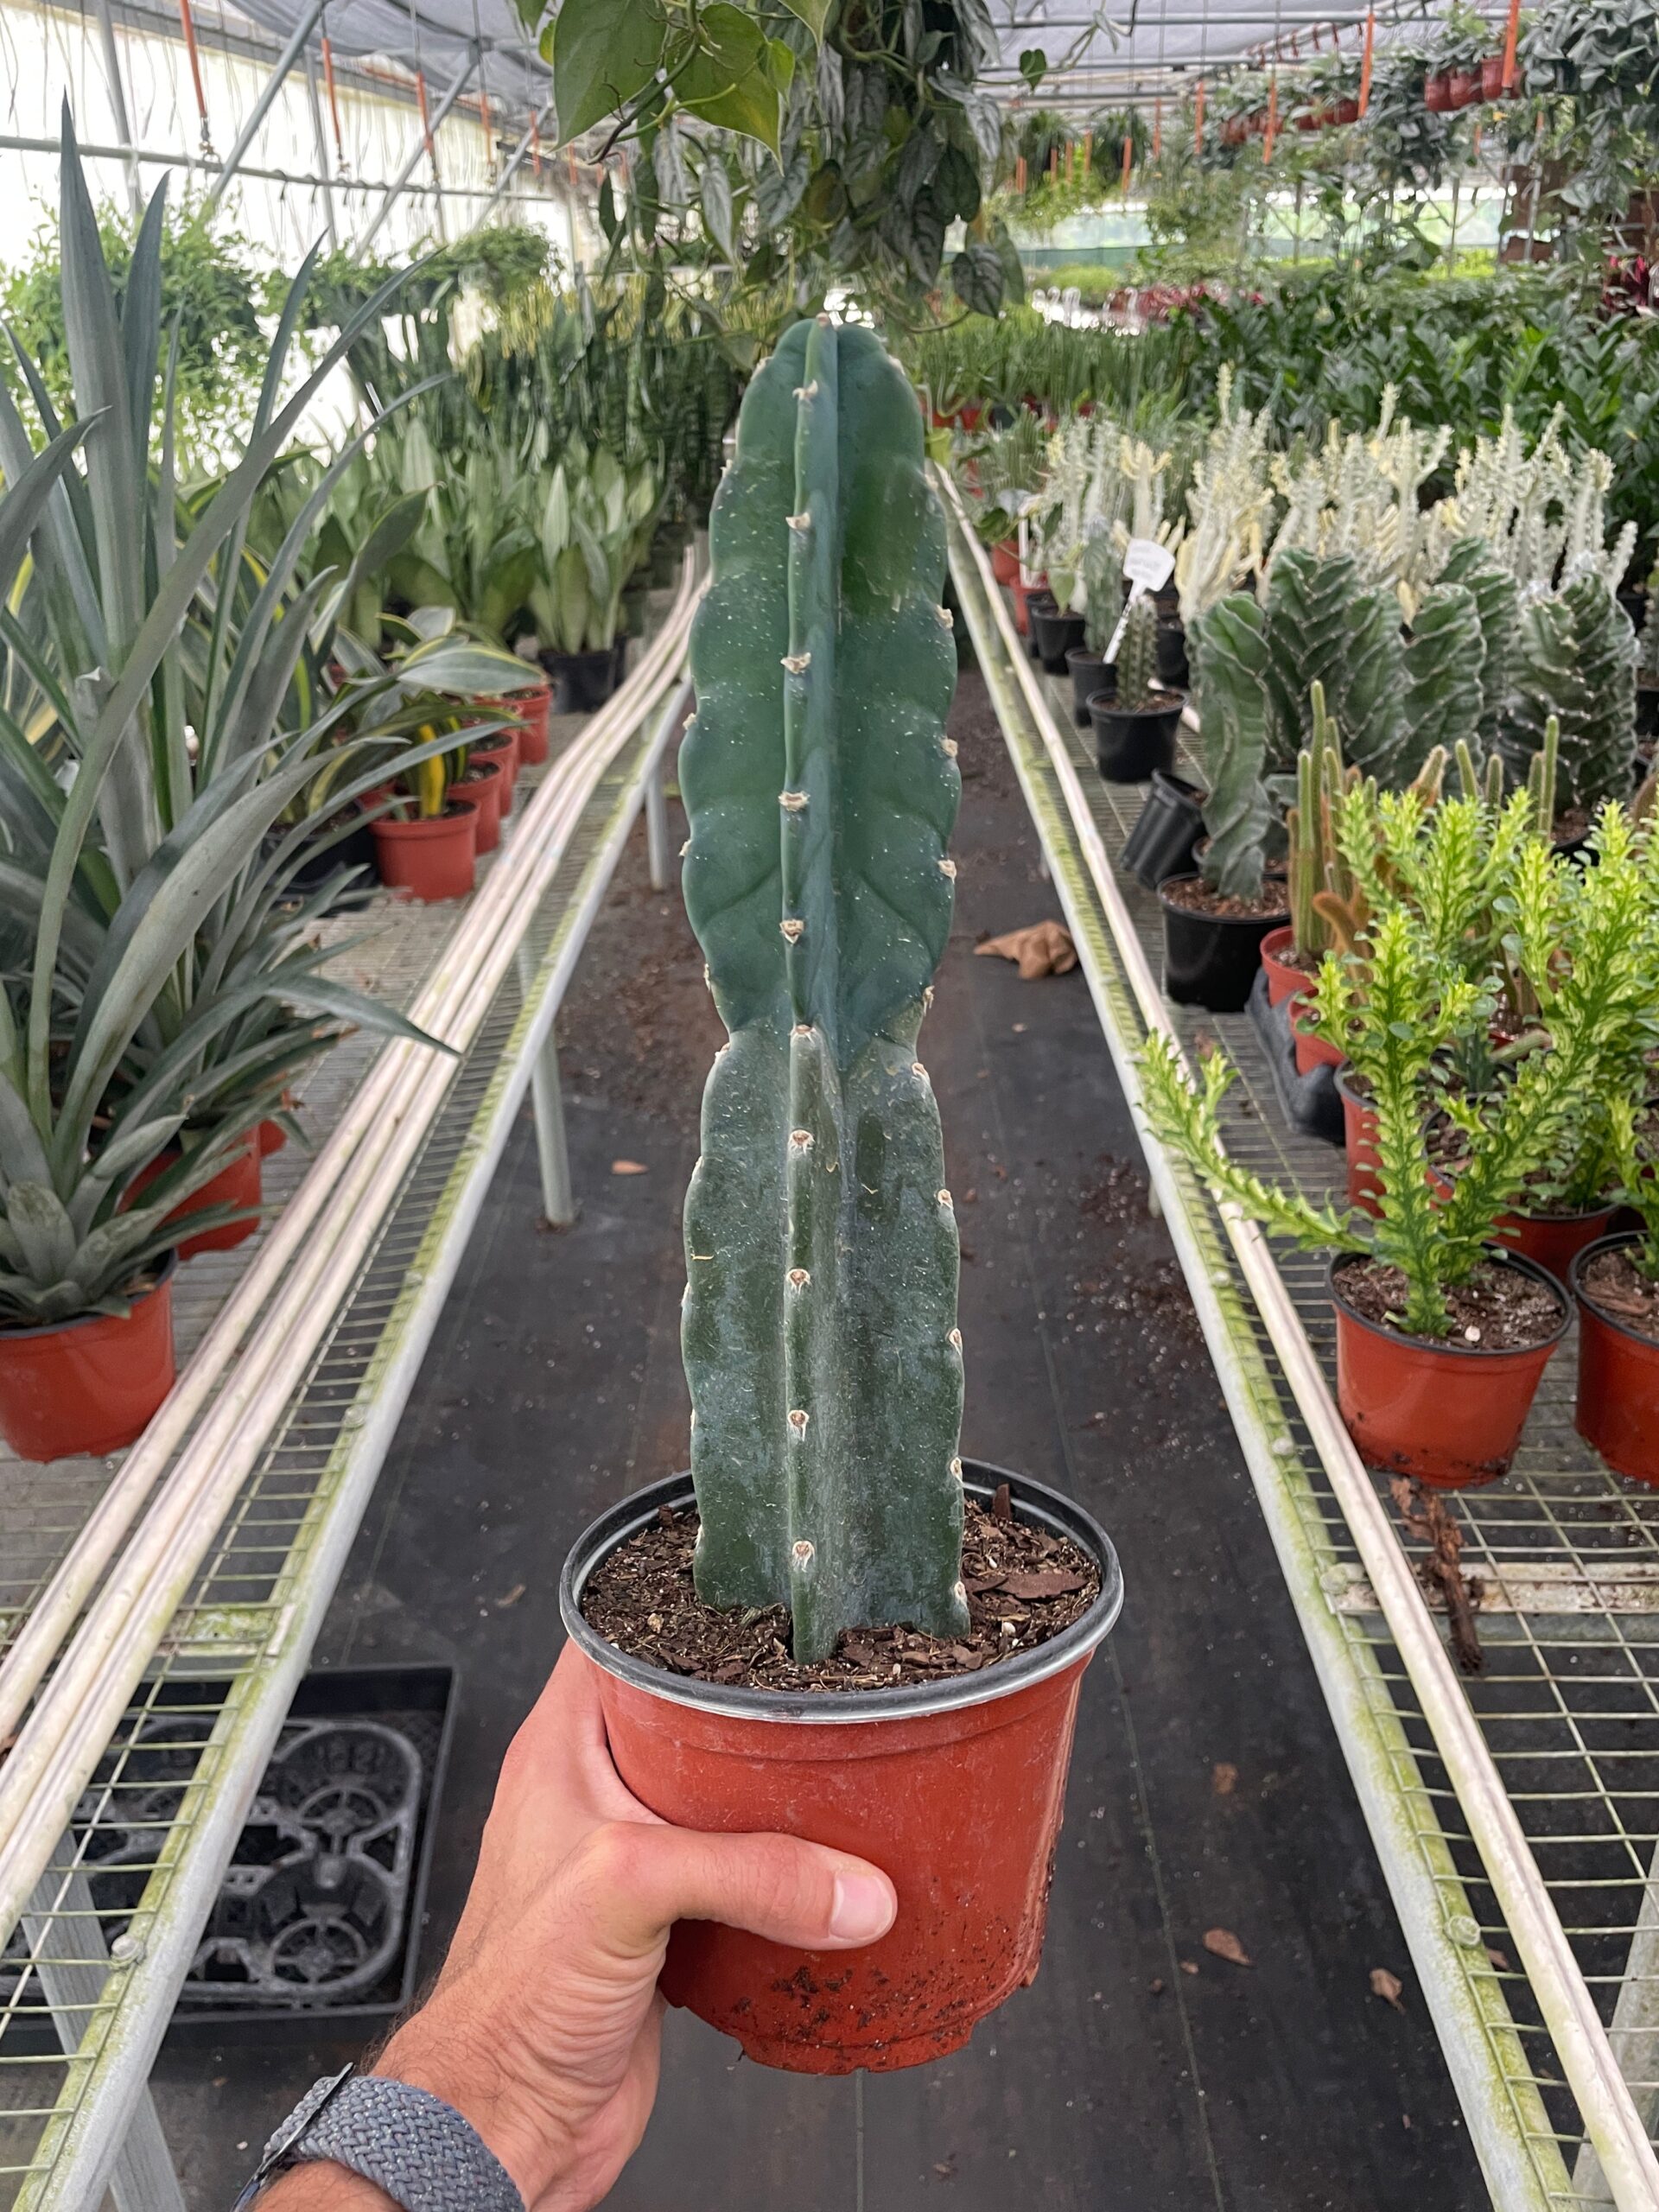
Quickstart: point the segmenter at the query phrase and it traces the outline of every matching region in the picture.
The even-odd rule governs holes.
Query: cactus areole
[[[698,1594],[711,1606],[788,1605],[797,1659],[827,1657],[842,1629],[904,1622],[934,1633],[961,1633],[969,1619],[960,1579],[962,1357],[957,1312],[959,1250],[937,1107],[916,1040],[951,918],[954,867],[946,855],[961,785],[945,727],[957,660],[940,598],[944,522],[925,476],[920,410],[902,373],[868,331],[819,320],[793,327],[753,381],[740,414],[736,453],[710,517],[712,578],[691,639],[696,711],[680,752],[679,780],[691,830],[683,863],[685,903],[728,1032],[704,1091],[701,1156],[686,1198],[683,1353],[693,1403],[692,1469],[702,1528],[695,1566]]]

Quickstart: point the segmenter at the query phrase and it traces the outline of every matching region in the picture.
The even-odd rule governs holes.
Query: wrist
[[[499,2051],[488,2049],[483,2038],[459,2029],[442,2016],[440,1999],[397,2030],[368,2072],[404,2082],[442,2099],[465,2119],[511,2177],[528,2208],[537,2205],[557,2179],[564,2165],[564,2130],[555,2117],[511,2074]]]
[[[330,2161],[319,2161],[289,2169],[258,2195],[253,2212],[398,2212],[391,2199],[375,2185]]]

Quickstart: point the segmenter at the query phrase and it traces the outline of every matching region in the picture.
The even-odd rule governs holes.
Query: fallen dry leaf
[[[1402,1999],[1403,1985],[1400,1978],[1385,1967],[1376,1967],[1370,1970],[1369,1978],[1371,1993],[1387,2003],[1396,2011],[1403,2014],[1405,2010]]]
[[[1084,1575],[1069,1573],[1061,1569],[1009,1572],[1001,1578],[1001,1587],[1015,1599],[1024,1602],[1067,1594],[1087,1587],[1089,1578]]]
[[[1234,1793],[1238,1777],[1238,1769],[1230,1762],[1217,1762],[1212,1768],[1211,1784],[1212,1793],[1218,1796],[1227,1796]]]
[[[526,1586],[519,1582],[494,1601],[497,1609],[506,1609],[517,1604],[525,1592]]]
[[[1185,1974],[1196,1977],[1200,1969],[1196,1962],[1182,1960],[1179,1961],[1180,1971]]]
[[[1511,1962],[1506,1953],[1497,1947],[1487,1945],[1485,1948],[1490,1962],[1502,1972],[1510,1970]]]
[[[1162,1994],[1166,1986],[1161,1977],[1158,1977],[1152,1980],[1148,1986],[1150,1993],[1155,1996]]]
[[[616,1159],[611,1163],[610,1173],[618,1176],[631,1176],[646,1173],[649,1170],[645,1164],[627,1159]]]
[[[1202,1938],[1205,1948],[1212,1954],[1240,1967],[1250,1967],[1253,1963],[1239,1939],[1233,1932],[1220,1927],[1205,1931]]]
[[[1033,980],[1052,973],[1064,976],[1077,966],[1077,955],[1071,937],[1061,924],[1050,919],[983,941],[976,947],[976,955],[1000,957],[1017,963],[1022,980]]]

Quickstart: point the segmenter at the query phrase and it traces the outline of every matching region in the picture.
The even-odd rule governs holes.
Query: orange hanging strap
[[[542,174],[541,152],[539,143],[538,113],[532,108],[530,123],[531,153],[533,175],[538,181]]]
[[[338,164],[343,173],[346,166],[340,111],[337,96],[331,42],[326,34],[320,41],[325,84],[335,141]]]
[[[1276,137],[1278,116],[1277,98],[1277,79],[1276,71],[1271,75],[1267,122],[1263,143],[1263,158],[1264,167],[1271,162]]]
[[[179,0],[180,16],[198,110],[200,144],[204,152],[212,153],[212,148],[203,80],[190,0]]]
[[[1520,0],[1510,0],[1504,44],[1502,88],[1506,94],[1515,89],[1520,8]]]
[[[1195,126],[1194,146],[1195,155],[1202,155],[1205,99],[1205,82],[1201,77],[1198,82],[1195,104]]]
[[[1092,130],[1085,132],[1084,143],[1083,169],[1085,178],[1092,174]]]
[[[1357,99],[1358,115],[1363,118],[1368,110],[1373,69],[1375,34],[1375,10],[1368,10],[1364,29],[1360,83]]]
[[[1154,160],[1161,156],[1161,94],[1155,98],[1153,149]]]
[[[1123,140],[1121,182],[1122,194],[1127,197],[1129,188],[1133,164],[1133,137],[1132,129],[1126,126]]]
[[[428,94],[423,72],[417,67],[415,73],[418,111],[423,130],[423,141],[429,161],[435,170],[435,152],[429,120]]]
[[[495,151],[492,116],[486,89],[480,81],[479,99],[480,122],[486,143],[486,159],[492,173],[495,165]]]
[[[1026,157],[1022,155],[1017,156],[1015,177],[1015,190],[1022,196],[1026,194],[1027,187],[1027,172]]]

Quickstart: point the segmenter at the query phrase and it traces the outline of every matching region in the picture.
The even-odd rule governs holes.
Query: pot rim
[[[1581,1272],[1593,1257],[1642,1242],[1643,1230],[1624,1230],[1594,1240],[1575,1255],[1569,1267],[1568,1282],[1575,1301],[1592,1313],[1599,1324],[1637,1344],[1659,1355],[1659,1337],[1646,1334],[1608,1313],[1582,1286]]]
[[[1173,884],[1202,880],[1202,871],[1195,868],[1166,878],[1159,885],[1157,895],[1165,910],[1219,930],[1242,929],[1259,931],[1284,925],[1291,919],[1287,907],[1273,913],[1252,916],[1208,914],[1169,900],[1165,894]]]
[[[1141,708],[1128,708],[1120,704],[1116,692],[1109,693],[1103,690],[1090,695],[1085,703],[1092,716],[1096,711],[1119,720],[1135,721],[1179,714],[1184,710],[1188,695],[1185,690],[1173,689],[1168,690],[1163,702]]]
[[[476,816],[480,810],[477,802],[463,795],[458,784],[451,786],[443,813],[437,817],[402,820],[391,817],[376,817],[369,825],[377,835],[384,832],[394,836],[429,836],[454,830],[467,817]]]
[[[588,1659],[617,1679],[664,1701],[728,1717],[799,1726],[847,1726],[920,1718],[996,1700],[1064,1671],[1092,1651],[1116,1624],[1123,1602],[1123,1582],[1114,1545],[1087,1509],[1027,1476],[965,1458],[964,1490],[986,1502],[1002,1481],[1033,1517],[1078,1543],[1095,1557],[1102,1575],[1102,1590],[1087,1612],[1039,1647],[942,1682],[891,1689],[828,1693],[750,1689],[675,1675],[621,1650],[588,1624],[581,1611],[581,1596],[595,1566],[628,1536],[656,1518],[659,1504],[692,1501],[695,1494],[689,1471],[659,1479],[618,1502],[592,1522],[571,1548],[561,1572],[558,1605],[567,1633]]]
[[[1351,1323],[1407,1351],[1472,1360],[1495,1361],[1529,1357],[1553,1351],[1565,1335],[1573,1317],[1573,1302],[1559,1280],[1526,1256],[1501,1245],[1488,1243],[1483,1249],[1489,1260],[1514,1268],[1547,1287],[1557,1300],[1558,1323],[1550,1335],[1529,1344],[1492,1347],[1449,1340],[1443,1343],[1404,1335],[1361,1314],[1342,1298],[1335,1285],[1338,1267],[1350,1261],[1364,1262],[1373,1255],[1335,1252],[1327,1259],[1325,1278],[1326,1294]]]
[[[1102,655],[1091,652],[1084,643],[1066,648],[1065,657],[1069,664],[1075,661],[1090,660],[1103,667],[1114,664],[1106,662]]]
[[[0,1322],[0,1344],[15,1344],[93,1325],[132,1318],[95,1313],[76,1314],[55,1322],[18,1326]],[[163,1254],[156,1281],[131,1300],[134,1307],[143,1305],[170,1284],[180,1263],[176,1247]]]
[[[1148,780],[1152,786],[1164,785],[1173,799],[1197,804],[1208,795],[1204,787],[1192,783],[1175,772],[1159,768],[1154,770]]]
[[[560,666],[573,666],[577,664],[596,662],[602,659],[608,660],[613,657],[617,640],[613,639],[611,645],[602,647],[582,649],[575,652],[564,652],[549,647],[550,658],[556,668]]]

